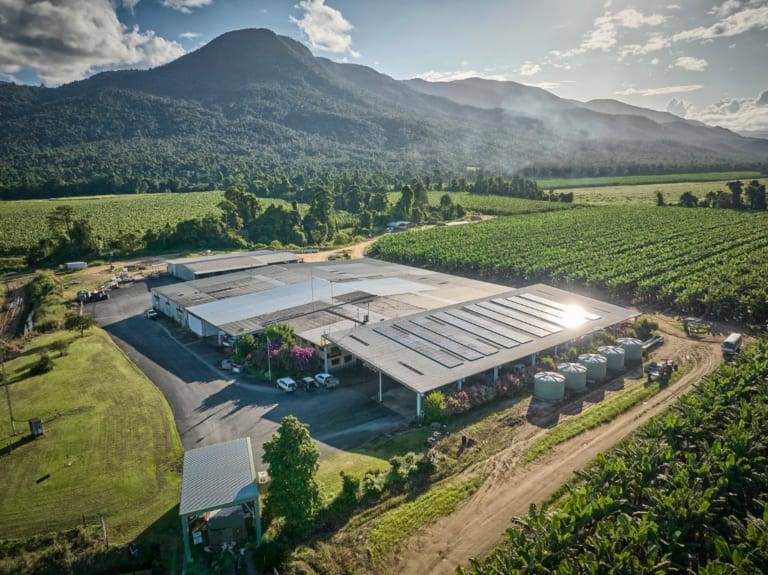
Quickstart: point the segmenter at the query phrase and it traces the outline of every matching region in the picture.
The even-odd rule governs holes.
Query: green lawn
[[[426,439],[429,434],[427,427],[404,432],[382,441],[378,441],[357,448],[353,451],[341,451],[320,461],[317,478],[327,496],[332,496],[339,492],[342,486],[340,471],[362,478],[367,470],[386,470],[389,466],[389,460],[395,456],[402,456],[409,452],[421,453],[426,451]]]
[[[115,345],[104,331],[93,327],[82,339],[69,331],[37,337],[27,347],[27,353],[5,365],[10,382],[10,391],[18,435],[12,437],[6,401],[0,404],[0,449],[14,446],[11,453],[0,456],[0,484],[4,487],[0,503],[0,538],[18,539],[45,532],[71,529],[81,523],[82,514],[91,519],[105,518],[111,542],[119,544],[131,540],[161,518],[178,503],[182,449],[169,407],[161,393]],[[46,346],[61,338],[72,340],[68,355],[60,357],[54,352],[55,369],[43,376],[28,377],[26,371]],[[39,440],[24,442],[21,438],[29,433],[27,419],[41,417],[46,435]]]

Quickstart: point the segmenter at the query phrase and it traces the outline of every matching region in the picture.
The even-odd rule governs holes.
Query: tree
[[[680,197],[679,204],[683,207],[687,207],[689,208],[698,206],[698,198],[689,191],[685,191]]]
[[[36,361],[30,366],[29,371],[29,375],[41,375],[45,373],[50,372],[54,367],[54,363],[50,356],[46,353],[42,353]]]
[[[63,235],[68,238],[71,231],[74,215],[74,211],[71,205],[60,205],[47,215],[48,226],[52,236],[59,237]]]
[[[84,335],[84,331],[88,329],[96,324],[94,318],[88,315],[71,315],[65,321],[65,328],[72,331],[79,331],[82,338]]]
[[[766,210],[766,194],[765,185],[760,183],[756,180],[751,180],[744,190],[748,198],[749,202],[749,209],[755,211]]]
[[[742,196],[743,183],[740,181],[733,181],[726,183],[731,193],[731,201],[733,209],[739,209],[743,207]]]
[[[50,348],[54,351],[58,352],[60,358],[67,355],[69,346],[71,342],[67,339],[62,338],[54,341],[50,344]]]
[[[289,415],[282,419],[279,429],[263,446],[264,450],[262,461],[269,466],[270,484],[265,503],[266,508],[275,516],[284,517],[288,530],[301,530],[313,519],[320,507],[320,489],[315,477],[319,466],[319,450],[310,436],[308,425],[301,423],[296,417]]]
[[[663,194],[660,190],[656,192],[657,202],[657,206],[662,207],[666,205]]]

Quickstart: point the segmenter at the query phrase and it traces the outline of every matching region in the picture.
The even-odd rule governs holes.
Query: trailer
[[[706,335],[710,333],[711,327],[710,323],[705,321],[701,318],[693,317],[687,317],[682,320],[684,330],[687,335],[696,334],[702,334]]]

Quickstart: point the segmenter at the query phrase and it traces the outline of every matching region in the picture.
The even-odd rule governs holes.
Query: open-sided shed
[[[250,438],[243,438],[187,451],[184,457],[181,498],[179,512],[181,522],[186,561],[192,561],[190,542],[189,523],[192,518],[207,512],[244,505],[248,507],[252,514],[258,544],[261,539],[261,530],[258,499],[258,489],[252,452]]]

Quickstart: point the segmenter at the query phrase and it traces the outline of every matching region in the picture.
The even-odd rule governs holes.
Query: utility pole
[[[267,351],[268,371],[268,375],[269,381],[271,384],[272,379],[271,368],[271,346],[270,341],[268,336],[266,337],[267,343]]]
[[[4,340],[0,340],[0,366],[1,370],[0,376],[5,387],[6,396],[13,436],[18,432],[16,431],[14,418],[12,410],[12,406],[9,387],[9,381],[5,369],[5,360],[7,348],[7,344]]]

